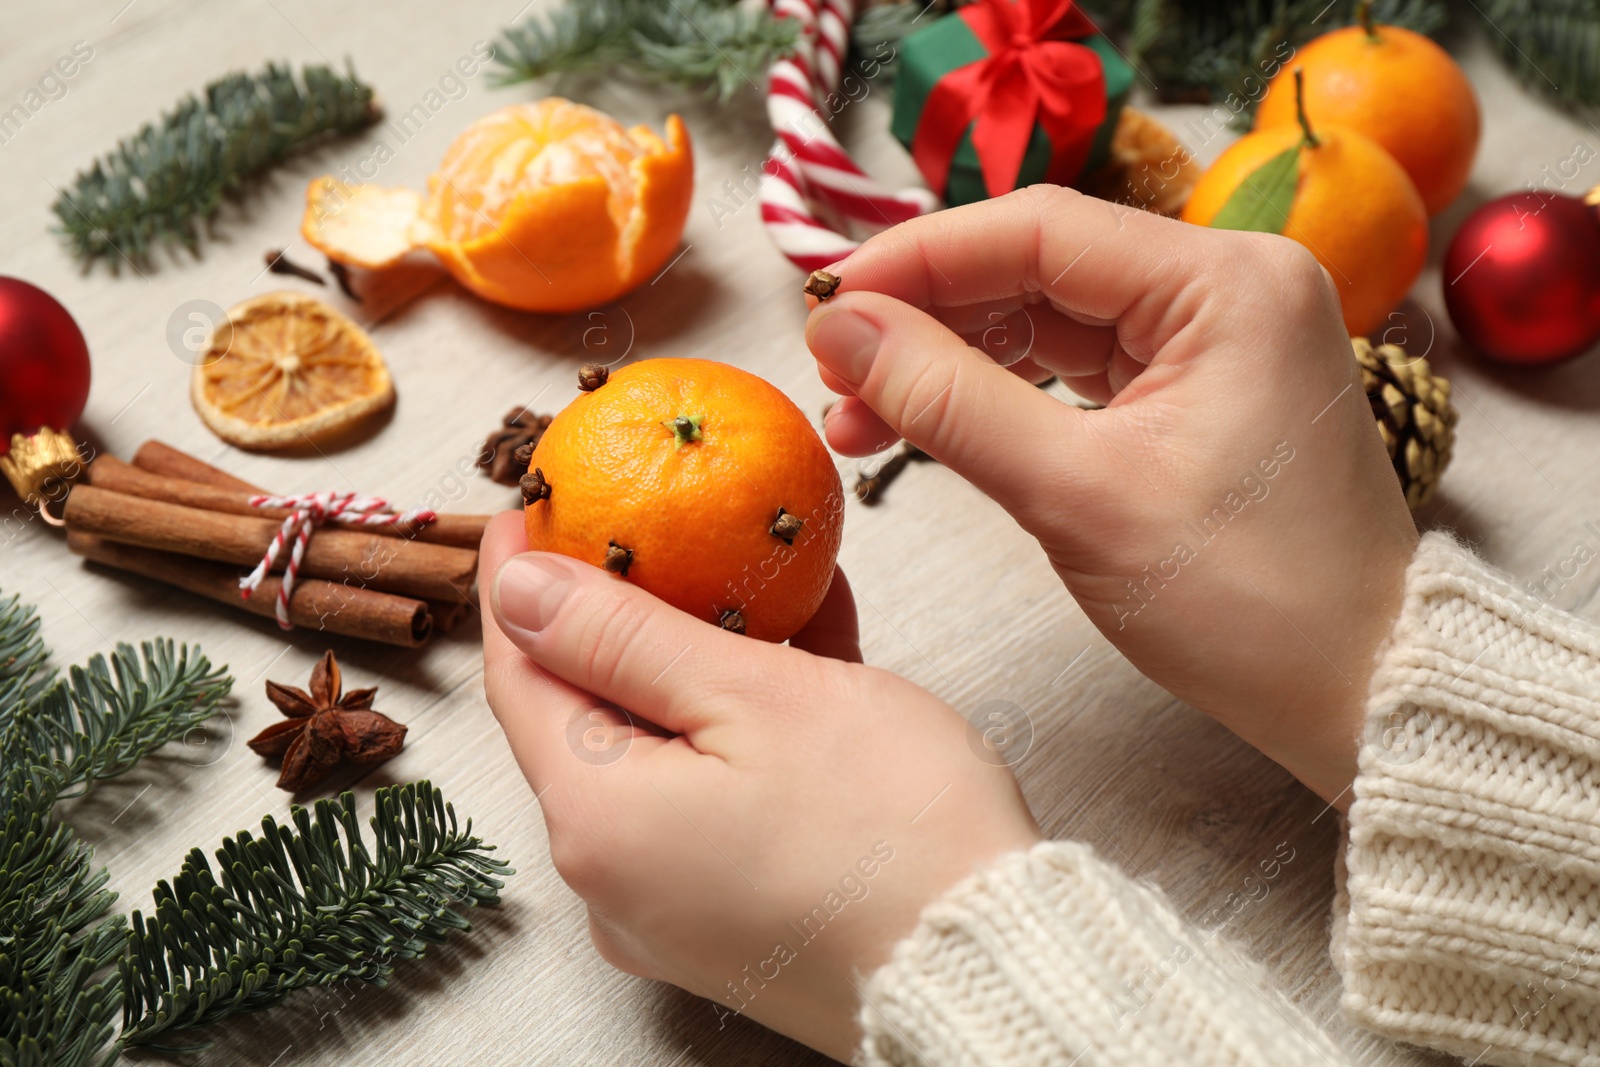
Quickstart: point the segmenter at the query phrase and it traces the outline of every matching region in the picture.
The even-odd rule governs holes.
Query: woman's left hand
[[[526,553],[521,513],[507,512],[493,520],[482,543],[482,574],[494,577],[484,628],[487,697],[544,812],[555,869],[588,905],[591,937],[603,958],[626,972],[672,983],[845,1061],[855,1049],[861,985],[938,894],[993,858],[1034,844],[1040,836],[1010,771],[973,751],[966,722],[950,706],[896,675],[861,665],[854,602],[841,571],[816,618],[787,647],[764,644],[702,622],[595,567],[548,553]]]

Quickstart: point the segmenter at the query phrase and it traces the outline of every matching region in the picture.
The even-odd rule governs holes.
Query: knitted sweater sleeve
[[[1353,1019],[1390,1036],[1456,1053],[1481,1064],[1600,1065],[1600,630],[1539,604],[1444,535],[1425,536],[1407,576],[1404,608],[1377,666],[1338,886],[1332,951],[1345,985],[1343,1007]],[[918,926],[864,985],[858,1062],[865,1067],[1018,1067],[1037,1064],[1218,1064],[1349,1063],[1313,1022],[1272,990],[1257,967],[1231,947],[1185,924],[1157,890],[1132,880],[1079,843],[1048,842],[1008,856],[954,887],[924,911]]]
[[[1429,534],[1410,568],[1403,612],[1378,665],[1340,871],[1333,947],[1345,987],[1342,1003],[1348,1016],[1382,1033],[1488,1064],[1600,1065],[1600,629],[1541,604],[1442,534]]]

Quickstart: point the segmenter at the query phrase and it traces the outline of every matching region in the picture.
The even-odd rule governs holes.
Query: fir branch
[[[112,1062],[117,1053],[107,1051],[120,1001],[120,984],[105,969],[119,957],[125,938],[122,916],[108,914],[116,895],[104,889],[107,872],[92,865],[92,849],[51,815],[55,790],[34,780],[34,766],[14,762],[0,776],[0,924],[0,1064],[76,1067]]]
[[[745,10],[730,0],[568,0],[543,18],[535,17],[503,31],[504,41],[496,46],[497,84],[504,85],[547,76],[629,67],[654,80],[691,85],[710,85],[724,101],[746,85],[761,85],[770,63],[793,47],[797,29],[792,20],[774,17],[765,10]]]
[[[158,245],[177,243],[198,254],[200,225],[214,216],[226,195],[238,191],[246,180],[321,137],[357,130],[379,119],[372,88],[326,66],[307,65],[297,80],[291,67],[269,63],[260,74],[234,73],[207,85],[202,98],[188,96],[158,122],[147,124],[76,178],[58,197],[53,209],[72,252],[88,265],[103,257],[117,272],[123,261],[145,265]]]
[[[144,645],[141,657],[130,646],[120,645],[109,661],[99,655],[61,680],[49,667],[35,612],[12,598],[0,604],[0,1063],[57,1067],[88,1067],[110,1063],[118,1053],[109,1048],[121,1002],[121,981],[108,969],[121,956],[126,940],[124,918],[109,913],[116,895],[105,889],[107,872],[93,863],[93,850],[53,815],[55,803],[69,792],[85,792],[97,780],[127,771],[141,756],[207,719],[232,682],[223,671],[213,671],[204,656],[167,641]]]
[[[39,633],[40,621],[31,605],[22,604],[15,595],[0,604],[0,731],[4,731],[16,713],[36,700],[55,679],[57,673],[46,665],[48,654]]]
[[[493,849],[471,834],[470,821],[458,829],[454,810],[427,781],[376,790],[372,849],[362,839],[352,794],[317,802],[314,815],[298,805],[291,809],[292,829],[265,817],[260,838],[245,832],[225,840],[217,853],[217,874],[197,848],[189,854],[176,878],[157,884],[150,918],[135,911],[120,971],[125,987],[123,1044],[171,1049],[196,1047],[169,1043],[169,1035],[274,1004],[294,990],[348,980],[385,984],[395,960],[420,958],[429,943],[443,943],[451,931],[470,928],[454,907],[495,904],[508,866],[485,855]]]
[[[144,643],[139,651],[120,643],[109,661],[97,654],[83,667],[72,666],[68,676],[13,716],[0,740],[0,758],[35,764],[35,779],[56,792],[52,800],[86,793],[96,781],[122,774],[144,756],[208,720],[231,687],[232,679],[197,651],[167,640]]]
[[[123,942],[122,919],[118,915],[92,930],[85,940],[90,950],[73,953],[64,934],[61,946],[52,946],[46,957],[60,960],[52,973],[45,975],[24,968],[13,970],[8,959],[0,958],[0,979],[6,983],[0,990],[0,1015],[4,1016],[0,1031],[0,1063],[18,1067],[103,1067],[116,1061],[121,1051],[109,1044],[114,1034],[120,996],[114,974],[108,978],[99,974],[110,960],[104,954],[107,947],[113,958]]]
[[[355,979],[384,984],[396,959],[412,959],[469,925],[456,908],[497,903],[501,877],[511,873],[427,782],[377,790],[373,846],[362,840],[352,795],[291,811],[292,830],[266,817],[259,839],[245,832],[223,842],[215,875],[200,850],[193,850],[174,881],[157,884],[150,919],[135,911],[131,926],[110,911],[115,898],[89,846],[52,814],[57,799],[127,770],[152,750],[205,721],[232,685],[200,652],[162,641],[118,648],[57,680],[48,668],[35,613],[12,598],[0,607],[0,835],[0,1065],[24,1067],[109,1067],[127,1046],[169,1047],[165,1035],[270,1005],[297,988]],[[119,1007],[124,1033],[115,1037]]]
[[[1329,3],[1324,0],[1134,0],[1129,41],[1135,62],[1157,85],[1164,96],[1173,99],[1239,100],[1244,105],[1240,115],[1247,118],[1259,101],[1264,72],[1280,68],[1287,50],[1331,29],[1351,24],[1356,14],[1354,2]],[[1375,0],[1372,13],[1379,22],[1401,26],[1431,34],[1444,26],[1449,16],[1444,0]]]
[[[1526,85],[1559,102],[1575,107],[1600,107],[1600,4],[1593,0],[1485,0],[1474,6],[1487,31],[1484,36],[1511,69]]]
[[[775,18],[764,10],[748,10],[704,0],[676,0],[669,4],[647,4],[650,15],[634,32],[633,39],[641,69],[663,80],[689,85],[715,83],[718,99],[727,100],[747,84],[760,94],[770,65],[793,47],[797,27],[792,19]]]
[[[638,4],[629,0],[574,0],[549,12],[547,18],[531,17],[520,25],[503,29],[503,40],[494,47],[494,60],[502,68],[493,74],[493,84],[502,86],[548,76],[601,70],[628,54]]]
[[[921,26],[930,23],[942,13],[937,6],[930,8],[926,0],[906,0],[902,2],[875,5],[861,12],[851,29],[851,48],[856,57],[877,57],[885,54],[884,46],[889,46],[889,59],[873,63],[872,76],[892,80],[898,70],[898,45],[902,39]],[[858,61],[857,70],[865,66]]]

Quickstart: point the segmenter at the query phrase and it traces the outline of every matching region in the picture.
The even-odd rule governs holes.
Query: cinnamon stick
[[[312,578],[298,579],[289,598],[288,615],[295,626],[410,648],[418,647],[428,639],[434,624],[426,602]],[[272,575],[264,579],[250,599],[240,597],[239,580],[245,571],[230,565],[120,543],[76,530],[68,530],[67,541],[69,549],[87,560],[166,583],[262,617],[273,617],[282,579]],[[463,605],[450,605],[453,610],[464,610]]]
[[[113,491],[82,483],[71,490],[63,508],[63,520],[68,529],[142,547],[238,565],[253,566],[264,556],[281,524],[273,519],[211,511]],[[470,599],[475,582],[478,554],[473,550],[372,534],[369,530],[323,527],[310,540],[299,568],[300,576],[329,579],[350,585],[446,602],[462,602]],[[278,557],[279,570],[291,554],[287,545]]]
[[[87,483],[109,490],[159,501],[231,514],[257,516],[281,520],[290,514],[290,509],[255,507],[250,504],[250,498],[262,492],[252,487],[238,489],[161,474],[122,461],[111,455],[100,455],[88,469]],[[368,532],[388,537],[399,537],[437,544],[477,549],[488,516],[439,514],[434,522],[425,524],[394,524],[363,527]],[[226,479],[235,480],[224,472],[216,471]]]
[[[140,446],[133,459],[133,465],[152,473],[199,483],[222,489],[251,494],[262,493],[266,491],[162,442],[152,439]]]
[[[115,491],[236,514],[260,514],[281,519],[289,513],[285,510],[252,508],[248,497],[268,492],[162,442],[149,440],[138,449],[131,465],[105,455],[96,460],[112,459],[97,481],[91,472],[91,482]],[[427,542],[477,549],[490,516],[439,513],[433,522],[416,526],[398,525],[373,528],[385,536],[406,537]],[[193,486],[210,488],[211,494],[194,493]],[[188,482],[188,487],[172,486],[174,479]],[[167,479],[166,483],[150,481],[151,477]],[[135,477],[140,471],[149,476],[143,479]]]
[[[455,630],[460,623],[466,616],[469,606],[465,603],[429,603],[429,612],[432,617],[435,631],[442,634],[447,634]]]

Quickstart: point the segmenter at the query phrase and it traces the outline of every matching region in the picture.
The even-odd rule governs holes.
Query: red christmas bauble
[[[1582,200],[1541,191],[1525,191],[1488,202],[1467,218],[1455,235],[1443,263],[1444,294],[1449,315],[1459,334],[1471,347],[1496,360],[1519,365],[1548,364],[1580,354],[1600,340],[1600,215]]]
[[[20,279],[0,276],[0,456],[9,452],[12,434],[31,434],[43,427],[65,431],[82,415],[90,387],[90,363],[86,341],[70,313],[45,291]]]

